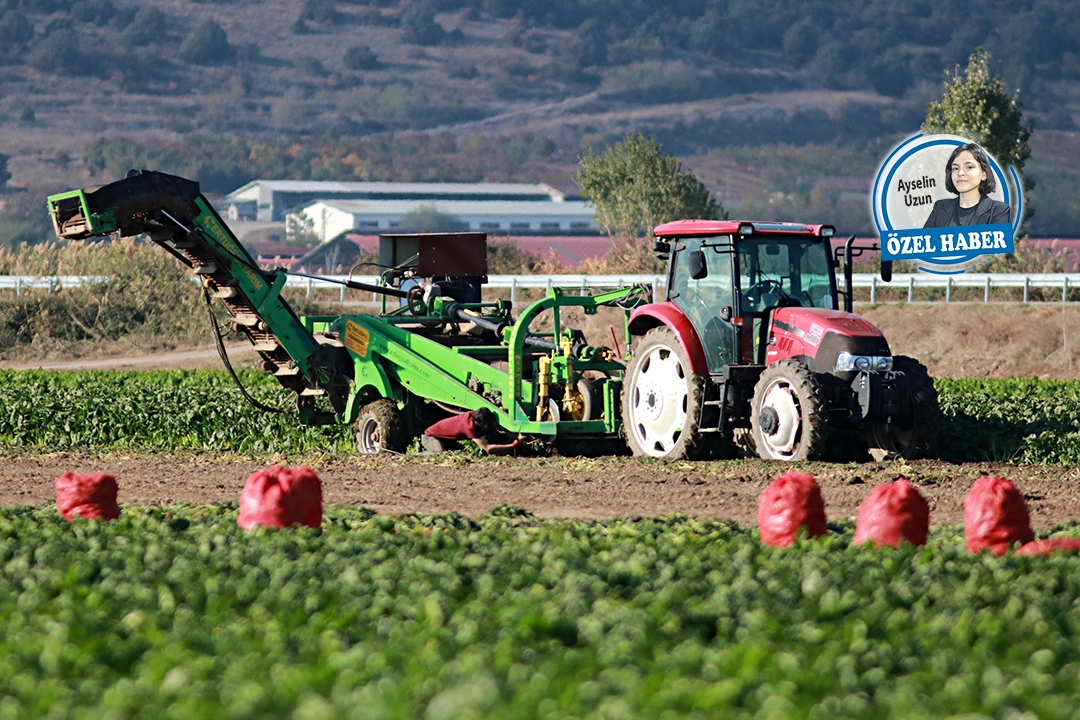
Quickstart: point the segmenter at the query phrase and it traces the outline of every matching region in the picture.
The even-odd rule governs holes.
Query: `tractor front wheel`
[[[811,371],[804,365],[793,360],[782,360],[766,368],[756,384],[751,412],[752,437],[757,454],[763,459],[797,461],[819,458],[825,448],[828,429],[825,404],[821,388]]]
[[[700,425],[704,379],[692,371],[688,357],[673,332],[666,327],[659,327],[651,330],[644,336],[627,370],[622,399],[622,414],[625,436],[634,455],[659,458],[684,459],[696,457],[701,448],[699,429]]]
[[[912,459],[927,456],[934,448],[941,426],[941,414],[938,395],[926,367],[912,357],[896,356],[893,362],[893,370],[905,374],[912,409],[911,416],[902,422],[879,422],[867,426],[866,439],[870,454],[877,461],[896,458]]]
[[[362,406],[354,426],[355,439],[357,451],[362,454],[377,454],[387,452],[402,453],[407,449],[410,439],[407,433],[403,416],[395,401],[383,398]]]

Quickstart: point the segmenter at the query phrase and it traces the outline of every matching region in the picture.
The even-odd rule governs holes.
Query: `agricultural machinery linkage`
[[[382,294],[381,313],[299,317],[281,295],[287,276],[286,270],[262,270],[202,195],[197,182],[157,172],[131,172],[127,178],[104,186],[56,194],[47,200],[58,237],[73,240],[114,234],[147,236],[195,272],[209,296],[220,301],[228,311],[234,330],[248,337],[261,359],[260,366],[296,395],[300,421],[306,424],[353,424],[359,452],[404,451],[424,425],[452,413],[485,408],[495,413],[503,430],[546,439],[617,439],[621,433],[619,405],[624,364],[611,348],[588,345],[580,331],[563,326],[562,311],[572,307],[593,315],[603,306],[622,307],[622,343],[629,343],[625,321],[631,309],[645,302],[646,288],[635,286],[595,295],[571,295],[555,287],[514,318],[508,301],[482,302],[481,291],[487,272],[485,233],[386,235],[380,237],[381,285],[346,280],[346,287]],[[543,315],[546,332],[532,328]]]
[[[452,413],[487,407],[506,431],[551,440],[625,440],[634,454],[662,458],[696,458],[722,446],[722,436],[762,458],[784,460],[819,459],[839,447],[880,457],[916,457],[932,450],[941,422],[937,394],[925,367],[911,357],[893,356],[882,332],[852,312],[851,258],[873,248],[833,247],[831,225],[686,220],[658,226],[654,250],[669,261],[665,299],[648,303],[649,288],[627,287],[597,295],[572,295],[555,286],[514,318],[509,301],[483,302],[482,289],[487,273],[485,233],[380,235],[380,285],[345,280],[346,287],[382,294],[379,313],[299,318],[281,296],[287,271],[261,269],[201,194],[196,182],[156,172],[133,172],[127,178],[102,187],[61,193],[47,200],[57,234],[65,239],[144,234],[195,271],[209,296],[222,301],[236,330],[251,339],[263,367],[296,395],[300,421],[307,424],[352,424],[359,452],[403,451],[424,425]],[[603,306],[621,308],[623,323],[613,348],[590,345],[580,331],[564,326],[562,312],[571,307],[593,315]],[[842,255],[847,283],[840,292],[835,275]]]

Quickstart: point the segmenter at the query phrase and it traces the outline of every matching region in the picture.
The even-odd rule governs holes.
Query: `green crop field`
[[[298,424],[295,413],[267,414],[253,409],[241,397],[224,371],[82,372],[0,371],[0,445],[12,448],[75,449],[135,449],[155,451],[233,451],[252,454],[317,451],[352,452],[352,436],[346,427],[305,428]],[[936,381],[945,418],[939,457],[956,462],[994,460],[1031,464],[1080,464],[1080,381],[1004,380],[940,380]],[[241,374],[243,382],[263,402],[289,404],[289,397],[268,374],[250,370]]]
[[[165,509],[126,508],[119,522],[63,521],[49,507],[0,509],[0,718],[454,718],[789,718],[1070,717],[1080,705],[1080,614],[1080,559],[968,556],[956,528],[938,528],[926,548],[890,550],[850,547],[851,528],[834,526],[831,537],[782,550],[765,547],[751,530],[677,517],[603,522],[544,521],[504,507],[475,522],[456,515],[389,518],[356,509],[331,509],[321,529],[243,532],[237,528],[235,506],[176,507]]]
[[[50,505],[0,508],[0,718],[422,718],[426,720],[482,718],[1067,718],[1080,706],[1080,557],[969,556],[959,527],[934,527],[928,547],[894,550],[852,546],[851,523],[831,524],[829,537],[780,550],[764,546],[754,529],[681,517],[585,522],[544,520],[504,506],[475,521],[456,515],[386,517],[364,509],[330,506],[320,529],[239,530],[236,505],[126,506],[118,522],[63,521]],[[247,407],[224,372],[82,372],[0,371],[0,447],[16,452],[137,450],[164,454],[230,451],[255,457],[353,452],[347,428],[302,428],[291,414],[264,414]],[[946,459],[1072,464],[1080,459],[1080,382],[938,380],[946,420],[942,445]],[[268,376],[250,371],[242,379],[266,403],[287,399]],[[1051,534],[1080,536],[1080,523],[1056,528]]]

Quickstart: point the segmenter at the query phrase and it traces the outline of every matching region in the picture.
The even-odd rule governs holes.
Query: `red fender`
[[[632,311],[629,321],[629,329],[632,335],[641,335],[650,329],[664,324],[673,332],[690,361],[691,369],[697,375],[708,377],[709,373],[707,360],[699,338],[691,322],[677,306],[669,300],[662,303],[654,303],[641,306]]]

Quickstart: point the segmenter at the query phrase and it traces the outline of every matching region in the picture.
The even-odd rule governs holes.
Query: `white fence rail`
[[[992,290],[998,288],[1023,288],[1023,302],[1029,302],[1030,289],[1047,289],[1060,291],[1061,302],[1068,302],[1069,290],[1080,289],[1080,274],[1036,274],[972,273],[949,276],[916,273],[894,275],[891,282],[886,283],[876,274],[854,274],[852,283],[854,288],[870,288],[870,302],[879,301],[878,292],[883,289],[905,291],[907,301],[913,301],[916,288],[944,288],[944,298],[932,302],[953,302],[953,290],[959,288],[982,288],[984,302],[993,302]],[[559,287],[577,289],[581,291],[615,288],[635,284],[651,284],[659,290],[666,282],[665,276],[631,274],[621,275],[568,275],[491,275],[487,284],[489,288],[510,289],[511,301],[516,301],[518,289]],[[45,289],[52,292],[65,287],[77,287],[109,280],[106,276],[0,276],[0,290],[13,290],[18,294],[31,289]],[[343,302],[345,298],[345,288],[338,283],[347,279],[343,274],[319,279],[289,276],[287,287],[306,288],[309,297],[315,290],[337,289]],[[370,284],[378,284],[377,276],[353,276],[353,280]]]

